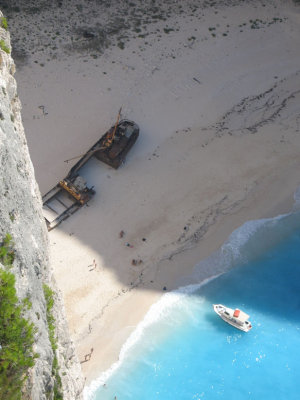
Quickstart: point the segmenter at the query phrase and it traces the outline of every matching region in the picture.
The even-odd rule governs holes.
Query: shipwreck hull
[[[118,125],[113,141],[110,147],[104,148],[94,153],[94,156],[101,161],[116,169],[123,163],[125,159],[127,154],[135,143],[139,135],[139,126],[132,121],[126,120],[122,120]],[[100,139],[99,144],[100,147],[105,147],[105,142],[106,138],[110,135],[112,128]]]
[[[136,141],[139,135],[139,127],[135,122],[128,120],[121,120],[117,125],[110,128],[79,160],[70,170],[67,176],[56,185],[56,186],[43,196],[43,211],[48,230],[50,231],[87,203],[95,193],[92,187],[86,186],[86,182],[79,174],[81,169],[89,160],[93,156],[112,167],[116,169],[123,163],[127,154]]]

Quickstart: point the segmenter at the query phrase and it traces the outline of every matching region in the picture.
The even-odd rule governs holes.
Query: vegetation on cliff
[[[4,268],[0,268],[0,399],[11,400],[21,400],[24,383],[29,375],[29,369],[34,366],[35,359],[39,355],[33,352],[34,337],[36,330],[33,324],[24,317],[24,313],[32,306],[28,298],[20,302],[17,296],[15,286],[15,275],[9,271],[14,260],[14,253],[11,235],[7,234],[0,245],[0,262]],[[59,370],[58,361],[56,356],[57,342],[55,332],[55,319],[52,313],[54,302],[54,293],[50,287],[44,284],[43,287],[47,310],[46,313],[49,337],[54,356],[52,366],[52,374],[54,381],[53,391],[47,394],[49,398],[56,400],[63,400],[61,379],[59,375]]]
[[[52,313],[52,311],[54,304],[54,293],[50,287],[45,284],[43,285],[44,295],[46,300],[47,310],[47,314],[46,312],[48,327],[49,337],[54,356],[52,367],[52,375],[54,379],[54,386],[53,390],[54,394],[54,400],[63,400],[62,390],[62,386],[61,379],[59,373],[59,368],[58,361],[56,356],[57,342],[55,332],[55,319]]]
[[[0,246],[0,261],[4,268],[0,268],[0,398],[8,400],[18,400],[22,398],[22,391],[23,385],[27,378],[29,370],[34,364],[34,360],[38,355],[34,353],[33,349],[35,329],[34,325],[23,316],[25,312],[31,305],[28,299],[23,300],[21,304],[16,294],[15,283],[15,276],[8,270],[12,265],[14,257],[11,241],[11,237],[7,234]]]

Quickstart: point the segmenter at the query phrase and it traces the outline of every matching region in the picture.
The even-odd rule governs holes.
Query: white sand
[[[72,165],[62,161],[86,151],[114,122],[121,104],[124,117],[135,120],[140,125],[140,137],[128,155],[125,165],[116,171],[92,158],[82,171],[90,186],[94,185],[96,194],[89,204],[50,232],[51,260],[57,282],[63,294],[71,335],[76,345],[80,360],[93,348],[91,360],[81,364],[88,383],[117,360],[121,346],[148,309],[164,292],[177,287],[179,278],[189,274],[195,264],[217,249],[233,230],[248,220],[271,216],[288,211],[293,203],[293,194],[300,182],[298,170],[300,165],[299,99],[300,95],[299,8],[294,7],[292,1],[268,1],[264,8],[259,0],[255,5],[223,6],[203,9],[196,18],[188,13],[173,15],[166,21],[148,25],[148,30],[155,32],[158,26],[161,31],[143,38],[131,38],[122,50],[118,46],[107,49],[100,58],[70,54],[47,61],[43,67],[33,61],[45,56],[37,52],[17,73],[19,92],[23,105],[23,118],[37,179],[43,194],[64,177]],[[166,25],[180,30],[161,33]],[[203,271],[203,279],[216,272]],[[144,261],[136,266],[131,264],[133,259]],[[249,20],[259,20],[252,29]],[[95,258],[97,267],[90,268]],[[119,239],[121,229],[126,235]]]

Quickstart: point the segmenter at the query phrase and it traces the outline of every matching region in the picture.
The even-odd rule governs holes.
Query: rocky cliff
[[[36,360],[35,365],[30,371],[26,386],[24,397],[36,400],[51,399],[55,398],[53,391],[55,383],[52,366],[55,352],[58,361],[64,399],[81,399],[82,383],[80,368],[72,343],[69,338],[67,326],[60,297],[55,291],[55,287],[49,267],[47,230],[42,214],[42,205],[40,193],[35,180],[34,171],[29,154],[21,118],[21,106],[17,93],[17,86],[14,77],[15,66],[10,54],[10,40],[5,21],[0,11],[1,26],[0,31],[0,161],[0,243],[8,232],[12,236],[15,257],[11,271],[15,274],[17,294],[20,299],[28,298],[32,305],[26,316],[33,322],[36,328],[34,350],[39,356]],[[52,312],[55,319],[55,324],[57,340],[57,350],[53,350],[49,338],[49,330],[46,314],[46,304],[43,288],[43,284],[50,286],[55,292],[55,304]]]

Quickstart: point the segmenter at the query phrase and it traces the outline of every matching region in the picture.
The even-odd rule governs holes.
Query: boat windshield
[[[238,318],[238,320],[239,320],[243,322],[244,322],[249,319],[249,315],[248,315],[242,311],[241,310]]]

